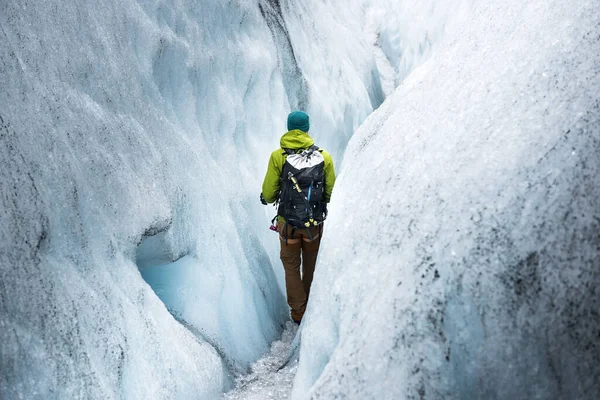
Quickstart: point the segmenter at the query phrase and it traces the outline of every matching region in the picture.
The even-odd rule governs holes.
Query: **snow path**
[[[236,388],[233,390],[224,394],[223,399],[230,400],[284,400],[290,398],[293,382],[297,367],[297,361],[286,366],[279,371],[278,370],[286,361],[288,357],[290,348],[298,331],[298,327],[292,322],[287,322],[286,327],[282,335],[281,339],[272,343],[269,354],[252,365],[252,373],[241,377],[236,380]]]

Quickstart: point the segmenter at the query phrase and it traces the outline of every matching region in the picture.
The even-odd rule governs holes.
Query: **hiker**
[[[330,154],[314,145],[314,141],[309,135],[309,116],[301,111],[295,111],[289,114],[287,121],[288,132],[280,138],[280,148],[271,154],[260,198],[264,205],[278,201],[278,215],[273,220],[277,219],[277,227],[281,246],[280,255],[285,272],[287,299],[293,321],[299,325],[305,311],[312,281],[322,233],[323,225],[327,212],[326,204],[330,199],[335,181],[334,165]],[[302,277],[299,271],[302,263]]]

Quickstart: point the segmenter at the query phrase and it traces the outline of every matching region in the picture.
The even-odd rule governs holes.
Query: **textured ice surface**
[[[410,74],[396,92],[369,118],[350,141],[333,197],[303,331],[299,365],[293,392],[293,399],[591,399],[600,398],[600,291],[600,4],[596,1],[510,1],[498,3],[477,1],[467,5],[459,14],[447,13],[459,27],[443,38],[432,58]]]
[[[596,1],[509,3],[495,6],[466,1],[347,1],[343,5],[318,1],[124,1],[35,2],[7,0],[0,5],[0,398],[216,398],[265,351],[282,330],[287,311],[281,291],[282,272],[268,218],[256,199],[268,155],[277,146],[289,109],[305,108],[311,116],[311,135],[339,161],[347,140],[366,117],[408,75],[406,83],[366,123],[351,144],[333,200],[305,329],[294,396],[321,398],[598,398],[598,389],[598,207],[599,7]],[[274,397],[289,381],[293,366],[282,375],[266,373]]]
[[[236,389],[225,394],[223,398],[227,400],[284,400],[289,398],[291,394],[292,385],[297,366],[297,361],[287,363],[291,346],[298,331],[297,325],[290,321],[287,323],[281,339],[272,343],[269,354],[257,361],[252,367],[251,373],[236,380]]]
[[[277,147],[290,108],[305,107],[311,115],[313,137],[339,159],[344,142],[383,98],[371,44],[362,34],[361,3],[349,2],[343,14],[318,1],[303,2],[306,13],[287,2],[257,1],[214,2],[197,0],[38,2],[9,0],[0,2],[0,380],[0,398],[213,398],[230,385],[230,374],[246,371],[280,333],[288,312],[280,288],[283,275],[277,255],[278,240],[268,229],[268,217],[257,198],[269,153]]]
[[[367,22],[366,29],[372,36],[372,41],[376,47],[376,58],[386,96],[416,67],[431,57],[445,37],[460,27],[468,7],[469,2],[464,0],[448,0],[444,1],[434,0],[411,1],[381,0],[372,2],[367,9]]]

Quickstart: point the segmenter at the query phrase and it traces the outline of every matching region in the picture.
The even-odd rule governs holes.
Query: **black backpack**
[[[319,225],[326,219],[326,207],[323,201],[324,187],[324,159],[318,147],[314,145],[298,152],[292,149],[284,149],[287,156],[283,166],[280,181],[279,207],[278,214],[284,217],[287,223],[298,228],[306,228]]]

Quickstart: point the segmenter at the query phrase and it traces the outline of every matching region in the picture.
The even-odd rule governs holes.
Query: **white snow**
[[[598,398],[600,394],[598,291],[600,280],[598,233],[600,228],[600,3],[593,1],[507,1],[499,3],[473,1],[463,7],[446,10],[447,25],[457,27],[445,33],[433,56],[410,74],[390,98],[368,118],[349,143],[333,196],[302,334],[300,358],[292,399],[525,399]],[[437,23],[437,10],[429,15]],[[418,2],[401,2],[408,8]]]
[[[290,351],[295,338],[298,332],[298,328],[296,324],[290,321],[287,323],[281,339],[272,343],[270,353],[253,364],[251,373],[236,379],[236,389],[224,394],[223,400],[285,400],[290,398],[294,376],[297,368],[297,360],[293,360],[289,362]]]

